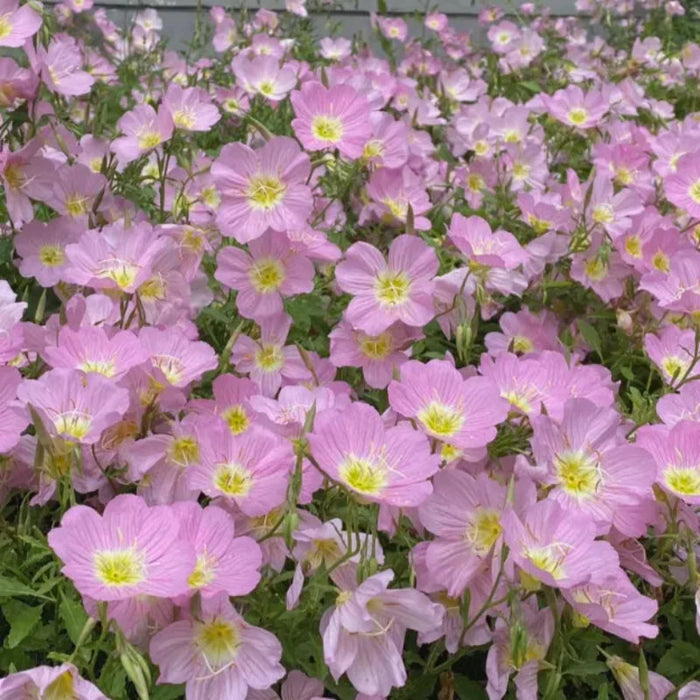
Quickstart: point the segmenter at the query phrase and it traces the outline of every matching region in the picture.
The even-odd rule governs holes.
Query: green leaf
[[[603,662],[597,661],[583,661],[568,668],[564,671],[564,675],[580,676],[595,675],[607,672],[607,666]]]
[[[184,697],[184,685],[172,685],[168,684],[164,685],[156,686],[151,694],[151,700],[176,700]]]
[[[585,341],[593,348],[603,362],[602,345],[601,340],[597,330],[589,323],[579,318],[576,322],[580,332]]]
[[[455,674],[454,679],[454,687],[459,700],[487,700],[487,695],[482,686],[483,685],[464,676]]]
[[[51,600],[51,598],[33,589],[20,581],[3,576],[0,576],[0,598],[13,598],[19,596],[29,596],[47,600]]]
[[[84,609],[83,605],[78,601],[70,599],[62,594],[59,606],[59,611],[61,618],[65,624],[66,629],[73,644],[77,644],[81,633],[88,618],[88,616]]]
[[[32,607],[17,600],[13,600],[2,606],[2,611],[10,627],[10,631],[5,641],[5,645],[9,648],[14,648],[20,644],[31,632],[34,627],[40,620],[43,606]]]

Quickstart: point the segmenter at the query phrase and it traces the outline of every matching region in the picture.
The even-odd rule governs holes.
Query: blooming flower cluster
[[[187,55],[165,49],[159,14],[146,9],[123,31],[89,0],[67,0],[51,8],[0,0],[0,61],[0,523],[0,699],[361,700],[451,698],[698,698],[700,500],[700,25],[688,0],[577,0],[596,30],[523,3],[514,16],[484,8],[480,38],[459,33],[441,11],[426,13],[420,38],[406,20],[384,13],[370,17],[381,52],[343,37],[314,35],[305,0],[287,0],[285,13],[230,14],[218,6],[202,17]]]

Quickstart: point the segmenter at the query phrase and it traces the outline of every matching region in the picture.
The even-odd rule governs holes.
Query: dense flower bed
[[[217,6],[200,18],[186,53],[166,50],[157,13],[147,9],[123,32],[87,0],[46,7],[3,0],[0,9],[0,183],[0,504],[1,699],[310,700],[565,698],[700,699],[698,548],[700,489],[700,47],[700,10],[694,1],[578,2],[592,19],[552,18],[526,3],[511,17],[483,10],[484,45],[473,45],[436,10],[413,25],[384,13],[372,18],[380,53],[358,40],[313,35],[304,0],[290,0],[287,13],[229,14]]]

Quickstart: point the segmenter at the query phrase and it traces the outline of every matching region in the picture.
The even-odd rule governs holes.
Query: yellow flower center
[[[532,411],[532,407],[531,398],[525,390],[513,390],[501,392],[501,396],[507,400],[512,405],[520,410],[524,413],[528,413]]]
[[[158,146],[162,142],[162,137],[160,133],[156,131],[143,131],[138,138],[138,145],[141,150],[150,150]]]
[[[286,186],[279,177],[272,175],[257,175],[250,179],[247,195],[249,204],[252,208],[264,211],[268,211],[276,207],[282,200],[286,190]]]
[[[365,160],[369,160],[383,155],[384,151],[384,145],[383,141],[376,139],[372,139],[366,143],[363,149],[363,154],[362,156]]]
[[[90,160],[89,166],[92,171],[96,173],[100,173],[102,169],[103,158],[96,157]]]
[[[54,419],[54,425],[57,433],[68,436],[77,440],[84,438],[88,433],[90,429],[92,419],[90,415],[77,409],[58,414]]]
[[[265,345],[256,352],[255,361],[258,368],[264,372],[274,372],[280,369],[284,363],[284,356],[281,347],[274,345]]]
[[[598,258],[592,258],[585,263],[585,273],[589,279],[596,281],[600,281],[607,277],[608,271],[608,265],[602,260]]]
[[[197,555],[197,560],[195,568],[188,578],[188,583],[190,587],[197,588],[201,588],[207,585],[213,581],[215,577],[215,572],[216,560],[206,554]]]
[[[513,167],[513,175],[515,179],[522,180],[528,177],[530,173],[531,169],[529,165],[525,163],[521,162],[516,162]]]
[[[387,481],[386,471],[379,465],[366,459],[358,458],[351,455],[344,461],[339,470],[339,474],[342,480],[351,488],[361,494],[375,495],[381,492],[386,485]]]
[[[270,95],[274,94],[275,88],[273,81],[264,81],[259,84],[258,91],[262,94],[269,97]]]
[[[182,361],[177,357],[167,354],[157,354],[152,356],[152,363],[161,370],[170,384],[177,385],[183,380],[185,367]]]
[[[440,454],[441,459],[446,463],[449,463],[462,455],[463,451],[456,447],[447,443],[443,443],[441,447]]]
[[[682,376],[689,366],[689,361],[684,360],[676,356],[667,356],[661,362],[661,366],[668,378],[671,379]]]
[[[555,456],[554,464],[558,479],[563,490],[570,495],[583,499],[592,497],[597,491],[601,482],[600,468],[598,462],[590,456],[582,452],[569,451]]]
[[[116,367],[114,361],[110,360],[85,359],[80,363],[79,368],[86,373],[97,373],[109,378],[113,377],[116,372]]]
[[[251,284],[256,291],[261,294],[267,294],[277,291],[280,286],[284,281],[286,276],[284,268],[282,264],[278,259],[270,258],[266,258],[260,260],[253,264],[248,273]]]
[[[547,220],[541,219],[532,214],[528,214],[528,221],[531,227],[539,234],[543,234],[550,230],[553,224],[552,222]]]
[[[473,520],[470,522],[465,534],[465,538],[470,544],[474,552],[481,557],[486,556],[491,550],[501,534],[502,530],[499,511],[493,509],[478,507],[475,512]]]
[[[173,114],[173,122],[176,127],[189,130],[194,128],[196,124],[196,117],[192,110],[176,110]]]
[[[692,199],[698,204],[700,204],[700,180],[696,180],[690,187],[689,190],[689,194]]]
[[[228,496],[235,497],[243,497],[247,495],[253,486],[253,479],[249,471],[239,464],[235,463],[224,463],[219,465],[214,472],[213,481],[215,487]]]
[[[550,574],[556,581],[567,576],[564,567],[564,560],[566,553],[566,549],[555,544],[525,550],[525,557],[536,567]]]
[[[385,332],[377,336],[365,336],[360,339],[359,343],[359,347],[362,353],[370,359],[377,360],[382,360],[389,356],[393,350],[393,340],[390,333]]]
[[[525,336],[517,335],[512,338],[511,345],[514,352],[519,353],[529,353],[534,350],[534,346],[531,340]]]
[[[616,171],[616,181],[621,185],[631,185],[634,181],[634,175],[632,171],[628,168],[624,166],[619,166]]]
[[[187,466],[198,462],[200,457],[199,446],[196,438],[189,436],[182,436],[175,439],[172,443],[169,449],[168,454],[170,461],[181,466]]]
[[[587,110],[581,107],[570,109],[567,117],[570,123],[574,125],[579,126],[583,124],[587,121],[589,116]]]
[[[67,197],[65,201],[65,207],[68,214],[72,217],[76,218],[84,215],[88,213],[90,204],[90,197],[76,193]]]
[[[18,189],[25,183],[26,179],[19,164],[10,164],[5,167],[3,174],[8,186],[12,189]],[[0,18],[0,23],[2,22],[2,18]]]
[[[57,267],[63,264],[65,260],[65,256],[61,247],[56,245],[46,245],[39,248],[39,259],[42,264],[47,267]]]
[[[593,211],[593,220],[597,223],[604,224],[608,224],[614,221],[615,216],[613,208],[608,204],[602,204],[595,207]]]
[[[10,35],[13,29],[13,24],[11,23],[9,17],[11,16],[7,15],[0,15],[0,39],[3,39]]]
[[[663,251],[659,251],[652,257],[652,266],[656,269],[661,272],[668,273],[670,270],[670,261],[667,255]]]
[[[464,422],[464,414],[452,407],[441,403],[437,401],[432,401],[424,408],[418,412],[417,417],[426,430],[437,437],[441,438],[450,437],[456,434],[461,428]]]
[[[222,413],[222,418],[227,424],[229,428],[234,435],[240,434],[246,431],[250,425],[250,420],[243,406],[239,404],[230,407]]]
[[[333,539],[316,539],[312,541],[311,546],[304,558],[311,568],[316,569],[325,563],[327,566],[331,566],[343,556],[343,552],[337,541]]]
[[[624,246],[626,252],[632,257],[637,258],[641,258],[642,250],[641,241],[638,235],[631,235],[625,239]]]
[[[70,671],[66,671],[61,674],[48,685],[42,695],[43,700],[73,700],[78,696],[75,689],[74,680]]]
[[[408,208],[407,202],[388,198],[383,200],[383,202],[391,214],[396,219],[406,219]]]
[[[692,467],[671,467],[664,471],[664,479],[668,487],[673,491],[683,496],[696,496],[700,495],[700,470]]]
[[[406,273],[402,272],[393,272],[388,270],[379,274],[375,282],[374,287],[375,296],[382,305],[392,307],[404,304],[408,299],[411,286],[411,281]]]
[[[103,550],[95,553],[94,558],[95,576],[105,585],[111,587],[122,587],[135,585],[145,580],[145,569],[142,555],[133,548],[118,550]]]
[[[195,643],[205,658],[208,666],[215,672],[219,671],[230,664],[236,656],[240,643],[238,630],[231,621],[219,617],[215,617],[210,620],[199,624],[195,639]]]
[[[344,128],[342,122],[339,118],[321,115],[317,115],[312,119],[311,130],[315,138],[321,141],[325,141],[333,143],[339,142],[342,138],[344,132]]]
[[[117,259],[109,259],[101,262],[95,274],[96,277],[104,279],[111,279],[119,288],[124,289],[133,285],[139,269],[139,266],[129,261]]]
[[[480,192],[484,189],[485,185],[485,181],[481,174],[473,173],[468,176],[467,181],[467,185],[469,190],[473,192]]]
[[[212,185],[205,188],[201,191],[201,196],[203,201],[210,207],[214,209],[218,208],[221,202],[221,196],[216,186]]]

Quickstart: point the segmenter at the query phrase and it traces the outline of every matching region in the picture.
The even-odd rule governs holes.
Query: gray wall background
[[[181,48],[192,37],[195,21],[197,0],[97,0],[96,5],[108,8],[111,18],[121,26],[128,26],[129,17],[139,8],[152,7],[157,9],[163,20],[163,33],[173,48]],[[478,12],[485,7],[501,7],[506,12],[513,11],[523,0],[414,0],[386,0],[388,11],[393,14],[408,15],[417,11],[424,12],[426,8],[439,10],[450,16],[451,24],[456,30],[479,34],[481,31],[477,21]],[[343,7],[327,13],[314,13],[313,17],[316,30],[320,37],[329,34],[329,15],[332,23],[340,24],[340,34],[351,37],[358,32],[370,36],[369,13],[377,8],[377,0],[343,0],[335,3]],[[245,8],[252,10],[263,8],[284,12],[285,4],[283,0],[200,0],[203,8],[220,5],[230,10]],[[566,16],[576,14],[575,0],[548,0],[535,3],[548,8],[554,15]],[[412,25],[414,35],[418,27]]]

